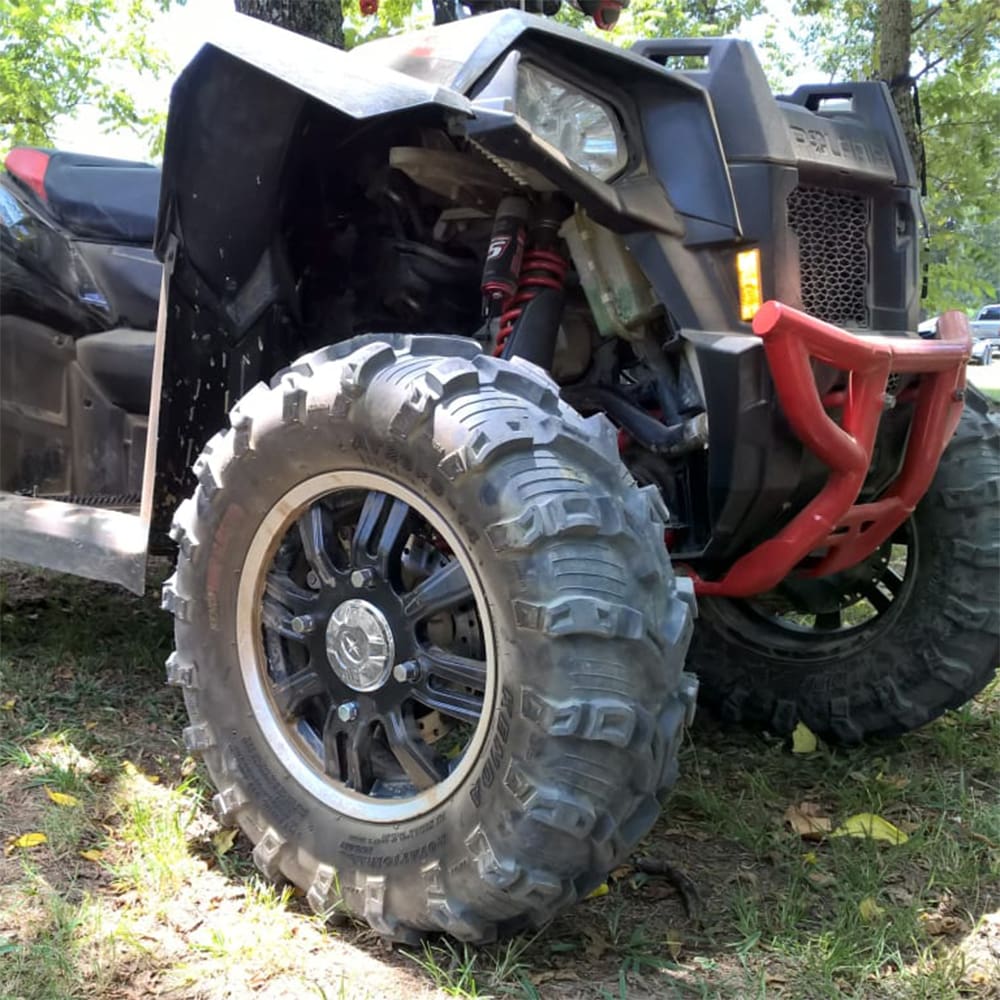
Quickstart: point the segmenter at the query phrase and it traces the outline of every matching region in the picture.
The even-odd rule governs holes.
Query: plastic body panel
[[[705,58],[705,69],[684,71],[687,78],[702,85],[711,97],[740,216],[744,242],[761,247],[765,298],[773,297],[801,309],[811,304],[802,298],[800,244],[790,219],[789,196],[799,186],[863,198],[868,214],[866,243],[870,258],[864,284],[866,320],[857,326],[874,332],[908,332],[916,330],[919,307],[918,252],[923,223],[915,174],[886,86],[881,83],[855,83],[802,87],[789,97],[774,99],[753,48],[746,41],[723,39],[657,39],[638,42],[632,50],[660,64],[692,55]],[[729,263],[721,246],[710,248],[725,268],[714,282],[711,265],[695,263],[661,241],[659,253],[643,235],[632,246],[680,325],[690,329],[749,331],[731,308],[723,318],[711,299],[714,293],[734,303]],[[829,219],[828,230],[835,236],[836,219]]]
[[[89,498],[99,503],[135,503],[141,493],[146,440],[149,373],[145,373],[146,397],[140,402],[133,393],[125,395],[135,413],[116,405],[115,394],[77,360],[77,340],[114,331],[120,322],[151,331],[156,321],[162,267],[149,246],[85,242],[58,222],[46,204],[8,175],[0,173],[0,251],[4,273],[0,285],[0,489],[41,496]]]

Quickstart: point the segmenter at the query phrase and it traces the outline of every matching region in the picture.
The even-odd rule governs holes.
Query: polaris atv
[[[243,829],[265,874],[297,884],[319,914],[351,913],[394,940],[439,930],[473,942],[544,920],[591,891],[650,828],[677,773],[677,748],[697,695],[723,716],[788,734],[800,720],[831,743],[904,733],[967,701],[988,683],[999,661],[1000,535],[998,420],[964,383],[970,340],[964,316],[945,313],[932,340],[916,336],[921,215],[913,168],[884,84],[805,87],[776,100],[749,45],[738,40],[649,40],[626,52],[526,13],[501,11],[343,53],[243,17],[195,58],[173,88],[163,169],[34,150],[13,152],[0,191],[3,248],[3,555],[144,590],[147,553],[176,552],[177,566],[162,595],[177,624],[167,679],[182,688],[190,717],[185,746],[204,755],[221,821]]]

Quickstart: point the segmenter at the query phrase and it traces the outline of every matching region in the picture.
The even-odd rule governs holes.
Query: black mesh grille
[[[804,310],[816,317],[840,326],[867,327],[869,323],[866,291],[869,279],[869,257],[867,236],[869,217],[868,199],[861,195],[838,190],[813,187],[798,187],[788,197],[789,223],[799,242],[801,292]]]

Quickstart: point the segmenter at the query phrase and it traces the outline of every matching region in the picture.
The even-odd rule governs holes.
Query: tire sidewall
[[[339,409],[356,371],[388,346],[307,366],[311,396],[295,374],[253,402],[253,445],[210,445],[201,459],[200,487],[189,502],[176,577],[177,657],[197,664],[197,681],[185,695],[193,727],[212,732],[203,756],[222,798],[229,787],[239,803],[234,816],[255,843],[281,843],[280,873],[305,889],[322,869],[335,869],[344,907],[395,937],[396,928],[443,929],[473,941],[489,937],[504,920],[540,922],[595,884],[656,818],[656,794],[674,779],[681,727],[695,688],[678,693],[691,624],[688,608],[676,595],[666,551],[654,547],[662,533],[661,516],[649,493],[639,493],[616,460],[613,433],[594,443],[594,425],[567,408],[540,375],[525,376],[504,361],[432,358],[426,384],[394,340],[397,360],[357,392],[347,413]],[[348,816],[313,796],[291,773],[256,721],[237,657],[239,584],[248,550],[267,514],[290,490],[316,476],[348,469],[394,480],[424,499],[457,534],[481,585],[492,621],[494,686],[478,757],[451,795],[417,818],[379,824]],[[615,648],[627,702],[617,695],[582,706],[571,676],[581,662],[601,665],[616,618],[578,627],[571,607],[554,633],[545,625],[559,554],[605,549],[610,543],[588,530],[580,541],[559,538],[501,557],[489,532],[525,514],[525,500],[499,463],[483,459],[480,431],[469,431],[469,407],[485,412],[487,390],[510,400],[502,426],[524,429],[483,446],[535,469],[540,461],[602,504],[620,505],[616,519],[639,533],[612,534],[621,581],[640,608],[620,607],[630,626],[645,621],[644,628]],[[582,740],[609,772],[625,773],[617,783],[605,777],[581,806],[554,773],[565,750]],[[442,403],[401,442],[393,432],[401,406],[426,390],[439,395],[448,375],[463,381],[454,405]],[[525,443],[557,440],[561,459],[542,444],[525,450]],[[558,714],[558,731],[545,732],[546,712]],[[467,458],[450,464],[453,446]]]

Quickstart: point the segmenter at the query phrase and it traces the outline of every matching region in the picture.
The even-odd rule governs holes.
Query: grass
[[[324,927],[308,913],[295,892],[260,882],[242,836],[230,845],[205,807],[212,792],[179,741],[184,715],[179,695],[161,684],[170,628],[151,597],[141,599],[98,585],[7,568],[0,575],[0,841],[30,832],[45,833],[45,844],[0,855],[0,996],[6,1000],[165,997],[187,1000],[252,996],[423,1000],[430,997],[616,1000],[648,997],[957,999],[1000,994],[1000,689],[900,741],[841,753],[822,746],[810,755],[792,755],[784,742],[699,720],[683,752],[683,777],[663,817],[637,853],[669,860],[693,881],[705,903],[702,921],[689,920],[675,886],[623,864],[608,881],[608,892],[576,906],[542,931],[478,949],[435,938],[419,949],[389,951],[364,929]],[[837,825],[855,813],[877,813],[909,835],[899,846],[846,837],[804,842],[782,822],[786,808],[812,801]],[[48,792],[72,796],[75,806],[53,801]]]

